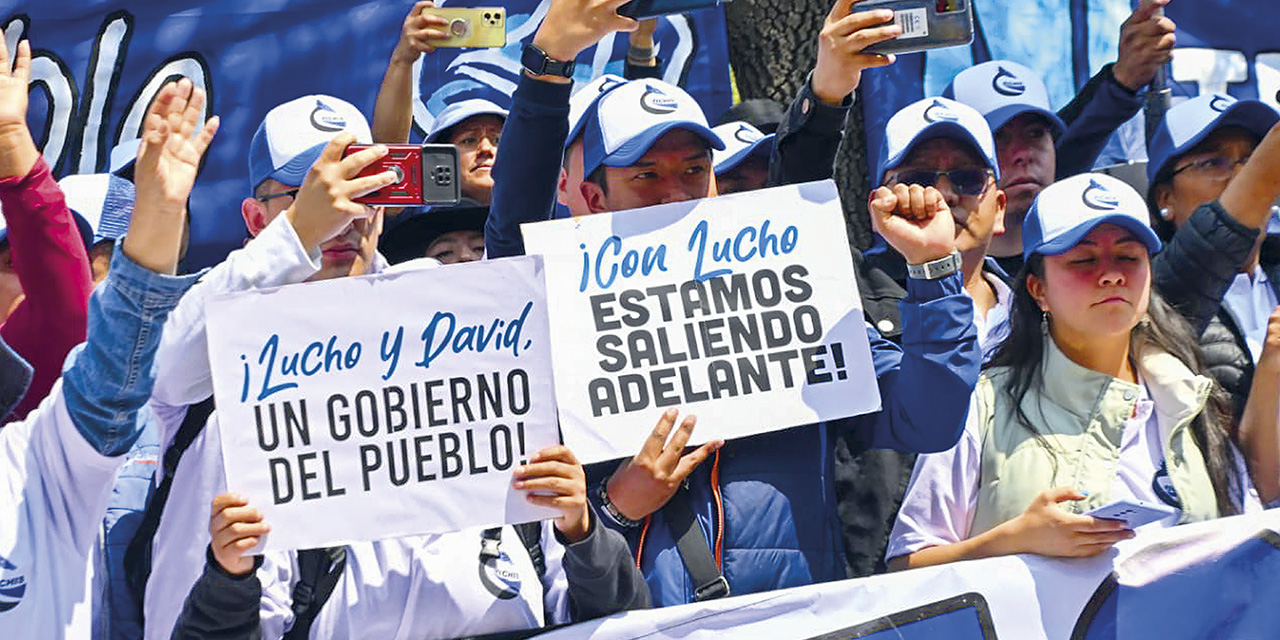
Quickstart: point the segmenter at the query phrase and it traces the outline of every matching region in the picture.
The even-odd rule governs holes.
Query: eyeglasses
[[[940,178],[945,175],[956,193],[965,196],[978,196],[985,192],[988,186],[989,180],[995,175],[990,169],[982,168],[964,168],[945,171],[917,170],[906,170],[895,174],[888,180],[889,184],[916,184],[927,187],[937,185]]]
[[[260,202],[265,203],[273,199],[287,196],[295,199],[300,189],[295,188],[287,191],[261,196],[255,196],[254,199]]]
[[[1219,181],[1225,181],[1230,179],[1236,167],[1245,164],[1250,158],[1249,154],[1238,159],[1214,155],[1190,162],[1176,169],[1170,174],[1171,178],[1185,171],[1191,170],[1210,180]]]

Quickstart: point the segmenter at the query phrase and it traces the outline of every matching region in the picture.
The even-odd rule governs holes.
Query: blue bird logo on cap
[[[346,121],[334,109],[317,99],[316,106],[312,111],[310,115],[310,121],[313,127],[319,131],[332,132],[339,132],[344,130],[347,125]]]
[[[959,116],[951,111],[946,105],[935,99],[931,105],[924,110],[923,117],[926,122],[932,123],[940,121],[954,122],[959,120]]]
[[[611,77],[607,77],[598,85],[597,89],[598,93],[602,94],[614,87],[625,83],[625,81],[617,79]]]
[[[1209,102],[1209,108],[1214,111],[1220,113],[1225,111],[1229,106],[1235,102],[1235,100],[1227,96],[1217,95]]]
[[[678,107],[677,102],[672,98],[667,96],[658,89],[650,85],[646,85],[646,89],[640,100],[640,105],[643,110],[654,115],[664,115],[672,113],[676,111]]]
[[[1010,72],[1002,67],[998,67],[998,72],[993,78],[992,83],[992,87],[996,92],[1006,96],[1017,96],[1024,93],[1026,89],[1025,84]]]
[[[745,125],[740,125],[734,134],[735,139],[747,144],[752,144],[761,138],[760,135]]]
[[[1088,207],[1095,210],[1106,211],[1112,211],[1118,208],[1120,204],[1120,200],[1104,186],[1092,178],[1089,185],[1082,193],[1082,202]]]

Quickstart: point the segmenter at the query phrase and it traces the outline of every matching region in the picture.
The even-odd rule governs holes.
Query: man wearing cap
[[[308,95],[272,108],[256,131],[250,145],[249,172],[253,196],[243,200],[241,212],[252,239],[203,276],[169,317],[157,357],[158,379],[150,404],[159,425],[161,446],[168,449],[179,435],[180,428],[197,430],[176,469],[159,469],[157,484],[170,483],[172,499],[164,503],[157,529],[140,531],[138,538],[155,541],[151,549],[141,548],[143,566],[163,567],[145,581],[144,617],[146,638],[168,638],[185,596],[203,568],[209,503],[224,487],[216,411],[205,420],[185,420],[189,407],[203,402],[212,395],[205,312],[206,301],[218,294],[381,271],[385,264],[376,252],[382,213],[353,200],[396,180],[392,172],[356,178],[360,170],[387,152],[385,147],[376,147],[342,158],[343,149],[351,143],[372,141],[367,121],[353,105],[332,96]]]
[[[92,243],[89,250],[89,256],[94,282],[99,283],[105,278],[111,261],[115,241],[126,231],[134,207],[135,191],[133,183],[114,174],[69,175],[58,182],[66,197],[68,207],[86,219],[93,229]]]
[[[727,443],[723,459],[716,453],[722,443],[711,442],[684,453],[694,422],[688,417],[676,427],[676,411],[664,413],[644,450],[588,491],[602,513],[601,521],[628,536],[658,606],[844,578],[846,573],[831,495],[828,430],[857,433],[870,446],[922,451],[952,446],[979,365],[969,299],[963,295],[950,255],[955,243],[951,218],[934,194],[927,207],[904,204],[901,216],[884,211],[883,232],[906,251],[913,264],[950,265],[953,271],[924,269],[938,279],[911,279],[911,294],[904,304],[909,336],[902,351],[868,328],[885,410],[824,426],[808,426]],[[696,105],[681,89],[652,81],[633,81],[600,94],[581,125],[585,180],[581,189],[588,210],[601,212],[705,197],[717,193],[710,151],[723,146]],[[514,95],[504,143],[508,145],[497,161],[493,209],[486,229],[489,257],[522,253],[523,247],[510,222],[545,219],[556,177],[544,159],[556,158],[565,140],[570,68],[565,63],[607,33],[635,27],[633,21],[615,14],[623,0],[554,0],[525,57],[526,70]],[[832,46],[820,58],[846,56],[845,64],[823,69],[845,69],[833,100],[840,103],[856,85],[856,72],[877,61],[856,57],[868,38],[894,36],[896,28],[865,29],[888,19],[876,13],[847,15],[852,2],[841,0],[831,12]],[[677,534],[665,506],[687,477],[696,537],[704,542],[715,579],[695,584],[676,547]],[[925,407],[907,397],[926,387],[934,400]],[[814,76],[812,88],[832,90],[825,74]],[[921,322],[933,327],[926,337]]]
[[[712,152],[712,159],[719,193],[723,195],[764,188],[768,182],[769,163],[776,134],[765,134],[746,121],[734,121],[717,126],[713,130],[725,144],[725,149]]]
[[[89,296],[93,286],[86,250],[92,232],[85,221],[70,211],[49,167],[35,145],[26,121],[29,67],[16,68],[10,76],[7,52],[0,63],[0,207],[4,213],[0,226],[0,338],[33,367],[32,381],[24,396],[9,416],[10,421],[22,418],[42,401],[59,377],[68,351],[85,339]],[[28,46],[24,40],[19,50]]]

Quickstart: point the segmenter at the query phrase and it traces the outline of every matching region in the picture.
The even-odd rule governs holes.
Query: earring
[[[1159,210],[1159,214],[1162,219],[1167,221],[1171,219],[1171,213],[1170,209],[1166,208],[1162,208]]]
[[[1042,314],[1041,325],[1042,333],[1048,333],[1049,316],[1049,312],[1042,309]]]

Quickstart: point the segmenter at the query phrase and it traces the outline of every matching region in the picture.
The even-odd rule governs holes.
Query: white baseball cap
[[[1045,118],[1050,124],[1055,139],[1065,131],[1065,125],[1051,109],[1047,89],[1041,78],[1032,70],[1020,64],[1005,60],[996,60],[976,65],[957,74],[943,92],[943,96],[975,108],[987,121],[990,128],[993,132],[998,130],[1013,118],[1024,113],[1031,113]]]
[[[1149,216],[1146,202],[1140,194],[1125,182],[1105,174],[1085,173],[1061,180],[1045,188],[1039,193],[1028,212],[1023,225],[1024,259],[1029,259],[1033,254],[1056,255],[1066,252],[1078,244],[1092,229],[1101,224],[1113,224],[1127,229],[1143,242],[1152,255],[1162,249],[1161,241],[1148,222]]]
[[[93,242],[118,239],[127,233],[135,203],[136,193],[132,182],[111,173],[70,175],[57,182],[64,193],[68,208],[83,217],[93,229]]]
[[[300,186],[308,170],[318,158],[324,146],[340,133],[347,132],[355,135],[357,143],[372,144],[372,136],[367,120],[361,112],[348,102],[331,96],[309,95],[282,104],[269,111],[252,138],[249,151],[249,174],[252,188],[256,189],[262,182],[269,178],[290,186]]]
[[[715,174],[719,175],[732,170],[749,157],[761,154],[768,156],[772,151],[776,134],[765,134],[747,122],[737,121],[716,126],[712,130],[724,143],[725,149],[714,151],[712,156]]]
[[[450,104],[436,116],[424,141],[430,143],[438,142],[440,137],[450,128],[469,118],[480,115],[496,115],[504,120],[509,116],[508,111],[491,101],[480,98],[474,98]]]
[[[874,176],[875,184],[883,183],[885,172],[898,166],[918,144],[937,138],[949,138],[968,143],[977,150],[999,180],[1000,173],[992,134],[987,122],[974,108],[947,98],[934,97],[921,100],[906,106],[893,115],[887,123]]]
[[[612,74],[605,74],[585,84],[571,95],[569,103],[569,119],[570,129],[566,139],[566,145],[573,142],[580,133],[587,114],[601,95],[628,82],[625,78]]]
[[[700,105],[684,89],[655,79],[632,80],[602,94],[588,114],[583,124],[584,175],[589,175],[600,165],[623,167],[636,163],[663,134],[675,129],[686,129],[700,136],[712,150],[722,150],[725,144],[709,127]]]

